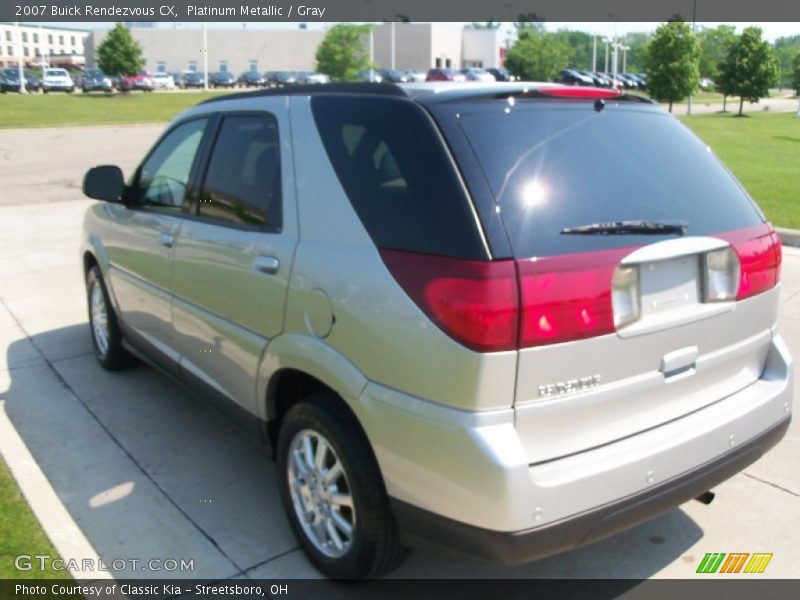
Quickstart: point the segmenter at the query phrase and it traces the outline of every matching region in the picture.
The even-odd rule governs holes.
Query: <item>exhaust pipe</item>
[[[706,491],[701,494],[694,499],[702,504],[709,505],[713,501],[715,497],[715,493],[711,491]]]

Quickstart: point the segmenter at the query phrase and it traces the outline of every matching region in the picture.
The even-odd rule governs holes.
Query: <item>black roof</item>
[[[226,94],[205,100],[199,104],[205,104],[230,100],[276,96],[299,95],[309,96],[333,94],[362,94],[388,96],[407,98],[429,105],[455,101],[489,99],[505,99],[511,97],[520,99],[567,100],[595,101],[594,97],[580,98],[560,97],[540,91],[541,87],[554,88],[564,88],[574,92],[575,87],[556,84],[523,82],[483,84],[458,83],[454,84],[409,84],[399,85],[391,83],[359,82],[348,83],[307,84]],[[618,96],[604,99],[612,102],[616,101],[655,104],[651,99],[633,94],[622,93]],[[448,85],[445,93],[433,93],[443,91],[443,85]]]
[[[281,88],[275,88],[227,94],[205,100],[199,104],[205,104],[228,100],[275,96],[298,95],[343,94],[366,94],[407,97],[407,93],[401,88],[393,84],[368,82],[358,83],[339,83],[295,85]]]

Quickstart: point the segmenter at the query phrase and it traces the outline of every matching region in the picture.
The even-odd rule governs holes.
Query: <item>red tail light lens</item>
[[[612,279],[616,268],[622,258],[631,252],[632,247],[517,261],[520,279],[522,314],[520,346],[525,347],[557,343],[593,337],[614,332],[615,328],[612,301]]]
[[[474,261],[392,250],[380,250],[383,261],[397,281],[416,304],[449,336],[466,346],[479,352],[510,350],[517,349],[519,296],[514,261]]]
[[[737,300],[747,298],[771,289],[778,283],[780,274],[780,266],[782,257],[780,240],[771,225],[766,223],[755,227],[718,234],[718,237],[729,242],[738,255],[740,263],[740,279]]]

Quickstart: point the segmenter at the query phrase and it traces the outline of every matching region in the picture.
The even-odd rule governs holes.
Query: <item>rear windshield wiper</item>
[[[573,227],[568,227],[561,230],[560,234],[583,235],[646,235],[651,234],[655,235],[664,234],[677,234],[681,236],[685,234],[688,224],[684,222],[674,222],[670,223],[650,221],[640,221],[619,221],[603,223],[597,223]]]

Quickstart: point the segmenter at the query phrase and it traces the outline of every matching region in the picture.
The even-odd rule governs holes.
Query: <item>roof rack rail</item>
[[[344,94],[366,94],[404,97],[408,97],[407,93],[397,85],[388,83],[360,82],[358,83],[343,83],[309,84],[291,85],[283,87],[226,94],[204,100],[199,104],[205,104],[222,101],[246,98],[292,95]]]

